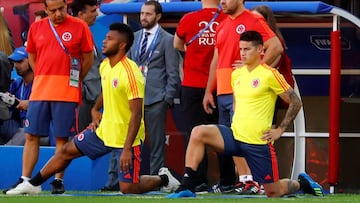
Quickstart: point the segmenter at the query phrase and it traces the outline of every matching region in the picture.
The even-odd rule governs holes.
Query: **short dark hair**
[[[90,6],[94,6],[98,4],[97,0],[73,0],[73,2],[71,4],[72,15],[76,17],[77,17],[79,12],[81,11],[85,11],[86,7],[86,5]]]
[[[46,10],[38,10],[34,12],[35,17],[36,16],[41,16],[39,17],[44,18],[48,16],[46,12],[44,11]]]
[[[252,30],[248,30],[250,31],[247,31],[241,34],[240,39],[240,41],[245,41],[254,43],[252,44],[256,46],[260,45],[263,45],[263,40],[261,34],[259,32]]]
[[[158,1],[152,0],[148,0],[150,1],[147,1],[143,4],[149,6],[149,5],[153,5],[155,8],[155,13],[158,14],[162,14],[163,10],[162,12],[162,7],[160,3]]]
[[[46,1],[48,0],[43,0],[45,7],[47,7],[48,6]],[[67,3],[66,0],[64,0],[62,1],[66,4]]]
[[[132,30],[127,24],[121,23],[114,23],[110,25],[109,29],[112,31],[116,31],[120,33],[121,34],[125,35],[126,40],[126,44],[125,51],[127,52],[131,47],[133,43],[134,39],[134,34]]]

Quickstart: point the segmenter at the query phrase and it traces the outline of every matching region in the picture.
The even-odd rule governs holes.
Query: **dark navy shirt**
[[[25,86],[24,82],[22,78],[18,78],[10,84],[10,93],[20,100],[27,100],[29,99],[32,87],[32,82],[31,82],[26,85]],[[26,111],[21,110],[21,111],[15,108],[13,108],[12,110],[11,108],[12,114],[12,119],[15,119],[20,121],[24,121],[26,117]]]

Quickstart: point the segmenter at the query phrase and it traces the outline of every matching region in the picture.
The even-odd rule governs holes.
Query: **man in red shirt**
[[[33,84],[25,126],[26,140],[23,152],[23,162],[22,175],[17,183],[7,193],[15,188],[19,183],[29,180],[38,157],[39,151],[39,141],[40,137],[49,135],[49,127],[51,122],[53,126],[53,133],[56,137],[56,153],[68,140],[69,136],[75,135],[76,131],[76,108],[81,100],[81,81],[87,73],[93,62],[93,41],[91,33],[86,23],[67,14],[67,9],[66,0],[45,0],[44,3],[48,17],[36,22],[31,25],[28,37],[27,50],[29,54],[29,62],[35,74]],[[55,179],[52,183],[53,188],[52,193],[57,194],[64,193],[63,179],[63,172],[55,174]]]
[[[216,30],[216,35],[215,39],[216,43],[213,58],[211,63],[209,77],[203,101],[203,107],[208,114],[212,113],[212,109],[216,108],[213,93],[216,88],[217,96],[217,103],[219,115],[219,124],[230,126],[231,120],[233,113],[233,93],[230,82],[231,74],[234,68],[241,65],[241,59],[239,49],[239,44],[240,34],[246,31],[253,30],[257,31],[262,35],[264,43],[265,54],[262,59],[262,62],[271,65],[275,59],[279,56],[283,50],[279,39],[268,26],[264,19],[255,15],[245,8],[244,4],[245,0],[221,0],[222,11],[229,16],[220,23]],[[235,164],[239,174],[239,184],[235,187],[235,191],[240,194],[245,194],[252,193],[255,189],[259,189],[252,179],[251,172],[244,158],[234,158]],[[233,167],[231,157],[223,157],[224,164],[221,164],[223,171],[230,171]],[[252,190],[251,187],[257,187]]]
[[[202,107],[202,100],[204,96],[209,73],[210,65],[214,50],[215,44],[215,29],[226,16],[218,6],[219,4],[219,0],[202,0],[202,9],[200,10],[185,14],[180,21],[177,27],[174,39],[174,47],[179,50],[185,52],[185,55],[183,67],[183,77],[181,91],[181,102],[183,117],[186,148],[192,128],[200,124],[217,123],[217,114],[207,114]],[[198,186],[195,191],[208,190],[207,169],[207,160],[211,160],[205,157],[198,169]],[[234,177],[230,179],[234,182]]]

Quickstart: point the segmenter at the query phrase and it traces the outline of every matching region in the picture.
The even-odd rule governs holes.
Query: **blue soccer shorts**
[[[50,122],[52,125],[52,134],[56,137],[68,137],[76,135],[76,111],[77,103],[73,102],[42,101],[30,101],[29,106],[27,112],[27,117],[24,123],[25,132],[34,135],[45,136],[49,136]]]
[[[256,144],[248,144],[234,139],[232,129],[223,125],[217,125],[222,136],[224,141],[224,155],[244,157],[248,164],[252,174],[255,181],[259,182],[260,184],[265,183],[271,183],[275,182],[279,180],[279,175],[277,159],[274,147],[271,143],[269,144],[258,145]]]
[[[104,142],[97,136],[95,131],[93,131],[89,128],[74,137],[74,142],[79,151],[93,160],[106,154],[114,150],[116,154],[117,159],[117,163],[120,164],[120,157],[122,152],[122,148],[116,148],[105,146]],[[140,179],[140,169],[141,153],[141,149],[142,145],[132,147],[132,168],[127,172],[121,172],[119,167],[118,173],[119,181],[123,182],[134,183],[139,183]]]

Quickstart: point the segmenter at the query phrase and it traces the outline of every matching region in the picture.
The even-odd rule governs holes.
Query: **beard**
[[[116,55],[118,53],[118,49],[109,49],[105,51],[103,53],[101,53],[107,57],[110,57]]]
[[[28,74],[32,72],[32,69],[29,67],[27,70],[21,71],[16,70],[16,72],[19,76],[24,77],[28,75]]]
[[[144,20],[142,21],[141,22],[142,28],[144,28],[148,30],[152,28],[156,25],[156,19],[154,19],[154,20],[149,22]]]

